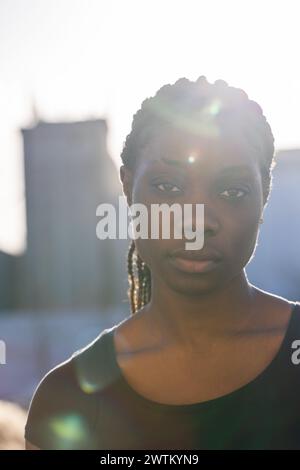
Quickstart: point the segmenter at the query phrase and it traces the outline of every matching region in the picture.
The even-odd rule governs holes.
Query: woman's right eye
[[[181,192],[181,190],[175,185],[171,183],[158,183],[153,185],[161,191],[164,192]],[[162,189],[164,187],[167,189]]]

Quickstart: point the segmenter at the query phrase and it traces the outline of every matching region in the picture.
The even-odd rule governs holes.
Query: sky
[[[260,104],[274,132],[276,149],[300,147],[299,117],[300,91],[299,82],[300,66],[299,57],[300,31],[298,23],[298,0],[114,0],[0,0],[0,250],[13,254],[21,253],[26,246],[26,228],[23,156],[20,129],[31,125],[33,117],[33,102],[40,119],[51,121],[103,118],[108,120],[108,149],[118,169],[120,162],[120,154],[124,140],[130,131],[132,118],[144,99],[155,94],[160,87],[184,77],[194,80],[204,74],[210,82],[221,78],[231,85],[245,90],[249,97]]]

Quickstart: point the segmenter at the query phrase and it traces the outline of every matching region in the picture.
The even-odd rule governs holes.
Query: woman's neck
[[[175,346],[192,348],[203,343],[204,339],[228,336],[235,333],[251,320],[251,314],[256,310],[252,308],[257,298],[257,290],[248,281],[243,271],[226,286],[221,289],[197,296],[190,296],[174,291],[152,279],[151,300],[144,308],[149,320],[150,329],[155,329],[164,344],[171,344]]]

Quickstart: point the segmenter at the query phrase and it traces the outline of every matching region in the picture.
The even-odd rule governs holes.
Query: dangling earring
[[[262,224],[264,221],[262,217],[261,217],[259,221],[259,224]]]

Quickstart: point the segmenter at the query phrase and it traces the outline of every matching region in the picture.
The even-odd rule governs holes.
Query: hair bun
[[[215,85],[218,87],[227,87],[228,85],[228,84],[225,80],[219,79],[215,81],[214,84]]]
[[[201,76],[200,75],[196,81],[197,84],[208,84],[208,82],[206,76],[202,75]]]

